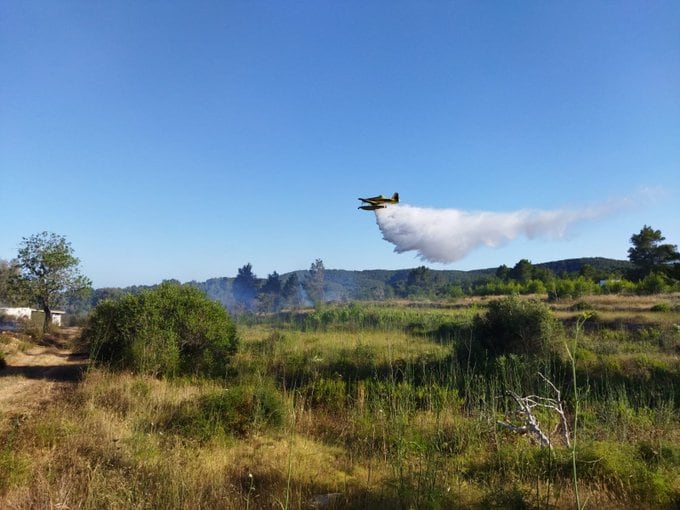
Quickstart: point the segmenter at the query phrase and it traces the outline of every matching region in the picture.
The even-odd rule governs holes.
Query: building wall
[[[42,324],[44,321],[44,312],[41,310],[32,310],[31,318],[34,322]],[[61,321],[63,312],[57,311],[52,311],[52,324],[56,326],[61,326]]]
[[[4,317],[8,321],[12,322],[13,321],[32,320],[41,324],[44,320],[44,312],[41,310],[36,310],[29,307],[0,307],[0,317]],[[62,322],[63,311],[52,311],[52,323],[56,326],[61,326]]]
[[[2,307],[0,310],[0,315],[4,315],[6,318],[10,318],[14,320],[27,320],[31,318],[32,314],[32,309],[29,307]]]

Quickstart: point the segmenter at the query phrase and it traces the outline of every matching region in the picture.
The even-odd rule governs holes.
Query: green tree
[[[533,270],[533,266],[529,260],[525,259],[521,259],[508,273],[509,278],[521,283],[525,283],[532,278]]]
[[[252,265],[249,263],[238,269],[238,273],[233,283],[232,292],[237,304],[247,311],[253,310],[257,293],[257,279],[252,270]]]
[[[315,305],[322,304],[324,301],[324,290],[325,270],[323,262],[321,259],[317,259],[311,264],[308,276],[307,283],[308,292]]]
[[[660,230],[654,230],[651,226],[644,225],[640,232],[631,236],[630,241],[633,246],[628,251],[629,259],[635,266],[633,277],[639,281],[648,275],[655,272],[670,273],[672,267],[671,263],[680,261],[680,254],[677,249],[677,245],[669,244],[661,244],[665,239]]]
[[[532,279],[539,280],[546,284],[550,283],[555,277],[553,271],[546,267],[533,266],[532,271]]]
[[[434,289],[434,280],[432,272],[427,266],[420,266],[413,269],[409,272],[406,282],[406,294],[412,296],[427,296],[432,294]]]
[[[264,284],[259,290],[257,300],[258,298],[258,307],[260,311],[267,312],[277,311],[280,309],[282,297],[282,287],[279,275],[275,270],[273,273],[269,274],[267,279]]]
[[[301,287],[300,280],[297,273],[292,273],[287,279],[282,288],[282,296],[286,305],[294,309],[299,308],[302,302]]]
[[[5,260],[0,259],[0,304],[9,304],[11,299],[10,285],[10,281],[12,276],[12,272],[10,264]]]
[[[590,264],[586,263],[581,267],[579,271],[579,275],[590,280],[594,281],[598,279],[598,274],[594,267]]]
[[[21,280],[21,271],[16,261],[9,262],[4,260],[0,260],[0,304],[15,306],[30,304],[30,299],[27,294],[25,286]]]
[[[498,267],[495,273],[495,276],[499,279],[506,282],[509,276],[510,270],[507,265],[503,264],[502,265]]]
[[[92,303],[95,290],[91,287],[84,287],[72,292],[68,292],[64,297],[63,302],[65,306],[65,310],[68,315],[69,322],[66,325],[82,325],[85,321],[92,308]]]
[[[80,261],[74,255],[73,249],[65,237],[54,233],[43,232],[24,239],[20,245],[17,259],[21,274],[21,280],[31,298],[44,311],[44,319],[43,330],[47,331],[52,319],[52,309],[61,303],[66,295],[90,287],[91,283],[88,278],[81,274],[79,267]]]
[[[105,288],[98,288],[94,290],[92,294],[91,301],[92,306],[96,306],[98,303],[108,299],[116,299],[122,297],[126,293],[123,289],[119,288],[111,288],[107,287]]]

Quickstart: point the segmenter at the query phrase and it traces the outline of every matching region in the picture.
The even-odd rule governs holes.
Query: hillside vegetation
[[[398,299],[429,301],[455,300],[464,296],[493,296],[519,294],[531,295],[537,294],[554,301],[595,294],[608,295],[634,294],[645,295],[680,291],[680,281],[675,273],[680,265],[668,266],[669,273],[656,272],[631,280],[635,273],[633,264],[627,261],[594,257],[563,260],[539,264],[523,259],[513,266],[466,271],[430,269],[424,266],[410,269],[392,270],[367,270],[359,271],[324,269],[321,260],[314,262],[321,265],[321,280],[315,283],[311,271],[297,271],[280,275],[275,272],[264,278],[257,278],[250,263],[239,270],[240,276],[214,278],[201,282],[192,281],[187,283],[205,292],[207,296],[221,304],[233,313],[254,312],[269,313],[286,309],[304,309],[318,303],[345,303],[359,301],[391,301]],[[85,299],[71,302],[67,308],[76,322],[99,302],[131,293],[136,294],[151,287],[134,286],[125,288],[106,288],[93,290]]]
[[[30,418],[3,408],[0,423],[0,505],[12,508],[457,508],[574,508],[577,500],[593,508],[677,508],[680,498],[680,294],[646,296],[589,295],[554,302],[530,297],[468,297],[446,302],[400,301],[371,304],[352,303],[272,314],[242,314],[236,325],[240,346],[218,378],[194,373],[159,376],[113,363],[92,367],[77,386]]]

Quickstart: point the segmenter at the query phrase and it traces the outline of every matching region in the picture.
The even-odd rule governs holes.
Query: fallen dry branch
[[[534,413],[534,409],[538,407],[555,411],[560,417],[560,422],[557,426],[562,428],[562,436],[567,447],[570,447],[569,429],[561,397],[561,393],[552,382],[539,372],[539,376],[551,387],[556,394],[556,398],[551,398],[534,395],[522,397],[512,391],[506,391],[513,398],[519,407],[518,414],[523,417],[524,423],[521,425],[516,425],[508,422],[498,421],[497,424],[504,428],[520,434],[531,434],[541,447],[545,447],[552,448],[552,443],[549,436],[542,429],[539,422]]]

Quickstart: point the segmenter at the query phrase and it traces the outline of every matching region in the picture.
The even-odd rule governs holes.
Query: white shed
[[[32,320],[42,322],[44,319],[44,314],[43,310],[35,309],[28,307],[0,307],[0,322],[16,323],[16,322]],[[57,326],[61,326],[62,318],[66,311],[57,310],[52,310],[52,323]]]
[[[18,321],[19,320],[29,320],[32,315],[32,308],[28,307],[0,307],[0,316],[4,316],[5,319],[10,320]]]

